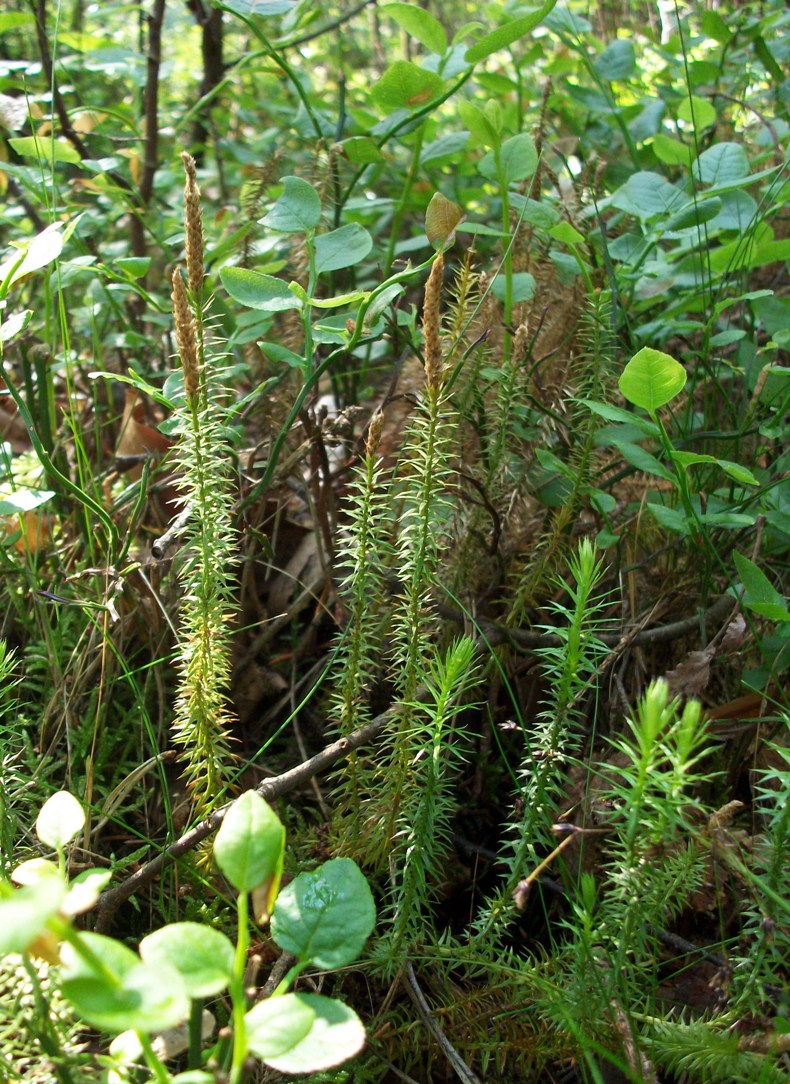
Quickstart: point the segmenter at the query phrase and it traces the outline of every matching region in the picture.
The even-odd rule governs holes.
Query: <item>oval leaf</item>
[[[399,26],[433,53],[442,54],[446,51],[447,45],[446,34],[442,25],[432,13],[412,3],[397,2],[387,4],[380,9],[383,13],[392,17]]]
[[[619,386],[622,393],[629,402],[644,409],[652,415],[662,406],[674,398],[683,388],[686,382],[687,375],[682,365],[669,355],[646,346],[636,354],[627,365],[619,380]]]
[[[287,310],[300,307],[300,302],[283,280],[248,269],[235,267],[225,267],[220,272],[220,278],[229,295],[236,301],[250,308],[270,312]]]
[[[540,8],[522,17],[507,23],[488,34],[466,51],[465,58],[468,63],[475,63],[502,49],[506,48],[538,26],[555,6],[557,0],[547,0]]]
[[[247,791],[230,807],[220,828],[214,844],[214,856],[219,868],[238,891],[249,891],[269,881],[275,894],[282,870],[285,836],[284,827],[275,813],[262,797],[253,791]]]
[[[228,986],[232,973],[234,957],[233,944],[223,933],[201,924],[192,922],[180,922],[163,927],[144,938],[140,944],[140,955],[145,962],[155,968],[161,964],[173,968],[180,974],[190,998],[206,997],[218,994]]]
[[[57,913],[66,891],[66,885],[60,878],[48,877],[19,889],[0,901],[0,957],[12,953],[24,953],[45,930],[48,920]]]
[[[36,833],[40,841],[51,848],[60,849],[78,834],[85,824],[85,814],[80,804],[68,791],[59,791],[52,795],[43,805],[36,820]]]
[[[312,230],[320,223],[321,211],[320,198],[315,190],[306,180],[293,176],[287,176],[282,179],[284,190],[272,209],[260,222],[269,228],[281,232],[307,232]]]
[[[372,248],[372,238],[366,229],[356,223],[352,223],[315,238],[315,260],[316,272],[319,274],[352,266],[366,257]]]
[[[433,247],[438,249],[453,242],[456,228],[464,216],[461,206],[446,198],[441,192],[435,192],[426,210],[425,223],[426,236]]]
[[[438,94],[444,84],[442,78],[435,73],[426,70],[411,62],[399,60],[393,63],[373,87],[371,92],[374,101],[381,109],[390,112],[400,109],[410,109],[426,103]]]
[[[361,1050],[365,1040],[364,1028],[356,1013],[350,1008],[337,1000],[314,994],[287,994],[282,997],[262,1002],[247,1014],[247,1037],[250,1048],[269,1066],[283,1073],[313,1073],[329,1069],[352,1057]],[[281,1052],[268,1052],[274,1042],[281,1046],[305,1027],[309,1014],[309,1028],[303,1036]]]
[[[365,878],[354,861],[346,858],[338,858],[325,863],[315,871],[301,873],[281,892],[276,901],[271,926],[272,937],[280,947],[294,954],[302,961],[309,961],[319,968],[332,969],[343,967],[357,958],[375,923],[375,906],[371,891]]]

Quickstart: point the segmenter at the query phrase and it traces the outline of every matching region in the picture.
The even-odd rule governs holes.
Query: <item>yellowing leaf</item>
[[[465,216],[460,206],[448,199],[441,192],[436,192],[433,196],[426,211],[425,226],[426,235],[433,248],[441,248],[453,242],[456,228]]]

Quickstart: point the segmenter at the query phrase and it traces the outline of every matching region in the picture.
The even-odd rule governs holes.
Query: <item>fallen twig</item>
[[[103,893],[97,906],[95,928],[97,932],[107,932],[119,906],[145,885],[158,876],[166,865],[191,851],[200,843],[219,829],[232,802],[228,802],[183,835],[119,884]],[[333,765],[353,750],[371,741],[398,712],[399,705],[387,710],[365,725],[328,746],[319,753],[280,775],[262,782],[254,789],[267,801],[287,793]]]

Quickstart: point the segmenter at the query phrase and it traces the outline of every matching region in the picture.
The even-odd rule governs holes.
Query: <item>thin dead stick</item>
[[[483,1084],[480,1080],[466,1064],[458,1052],[448,1040],[431,1010],[423,994],[416,977],[412,964],[408,962],[405,968],[406,981],[405,986],[409,996],[415,1004],[426,1025],[443,1052],[448,1059],[457,1077],[465,1084]]]
[[[165,866],[193,850],[198,844],[218,830],[232,802],[228,802],[187,832],[121,883],[103,893],[96,908],[95,931],[107,932],[119,906],[141,888],[157,877]],[[345,757],[353,750],[371,741],[400,710],[400,705],[387,710],[370,722],[328,746],[319,753],[277,777],[263,781],[254,789],[267,801],[288,793]]]
[[[737,605],[737,599],[725,594],[702,613],[661,626],[620,633],[596,632],[596,638],[608,646],[636,646],[669,641],[698,629],[701,621],[707,624],[725,617]],[[530,648],[561,645],[562,641],[559,636],[544,631],[528,629],[512,629],[500,624],[482,619],[474,620],[490,643],[510,642],[514,647]],[[442,617],[462,623],[467,617],[461,610],[443,603],[436,603],[435,608]]]

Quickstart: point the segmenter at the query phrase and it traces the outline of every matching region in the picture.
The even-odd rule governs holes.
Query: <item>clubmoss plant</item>
[[[605,648],[594,634],[600,626],[604,598],[597,591],[605,570],[592,542],[583,539],[570,566],[572,584],[564,585],[570,597],[570,604],[557,603],[553,606],[559,620],[554,633],[560,637],[560,644],[539,649],[549,690],[535,727],[525,733],[526,750],[520,769],[522,818],[513,828],[512,851],[506,856],[507,870],[500,888],[481,916],[478,929],[484,937],[496,937],[513,915],[513,895],[529,864],[536,865],[541,847],[554,846],[550,827],[559,815],[556,798],[566,776],[569,759],[578,751],[585,694],[589,691]]]
[[[230,621],[234,610],[232,573],[236,560],[236,533],[233,525],[230,466],[217,358],[207,346],[203,286],[203,236],[199,194],[194,160],[183,154],[185,169],[186,264],[189,284],[185,284],[179,267],[172,275],[172,297],[176,338],[184,379],[184,399],[177,412],[179,441],[177,446],[178,486],[187,517],[178,574],[182,589],[179,643],[179,684],[173,733],[183,752],[184,771],[199,811],[205,810],[225,789],[232,775],[233,759],[229,746],[227,693],[230,681]]]

